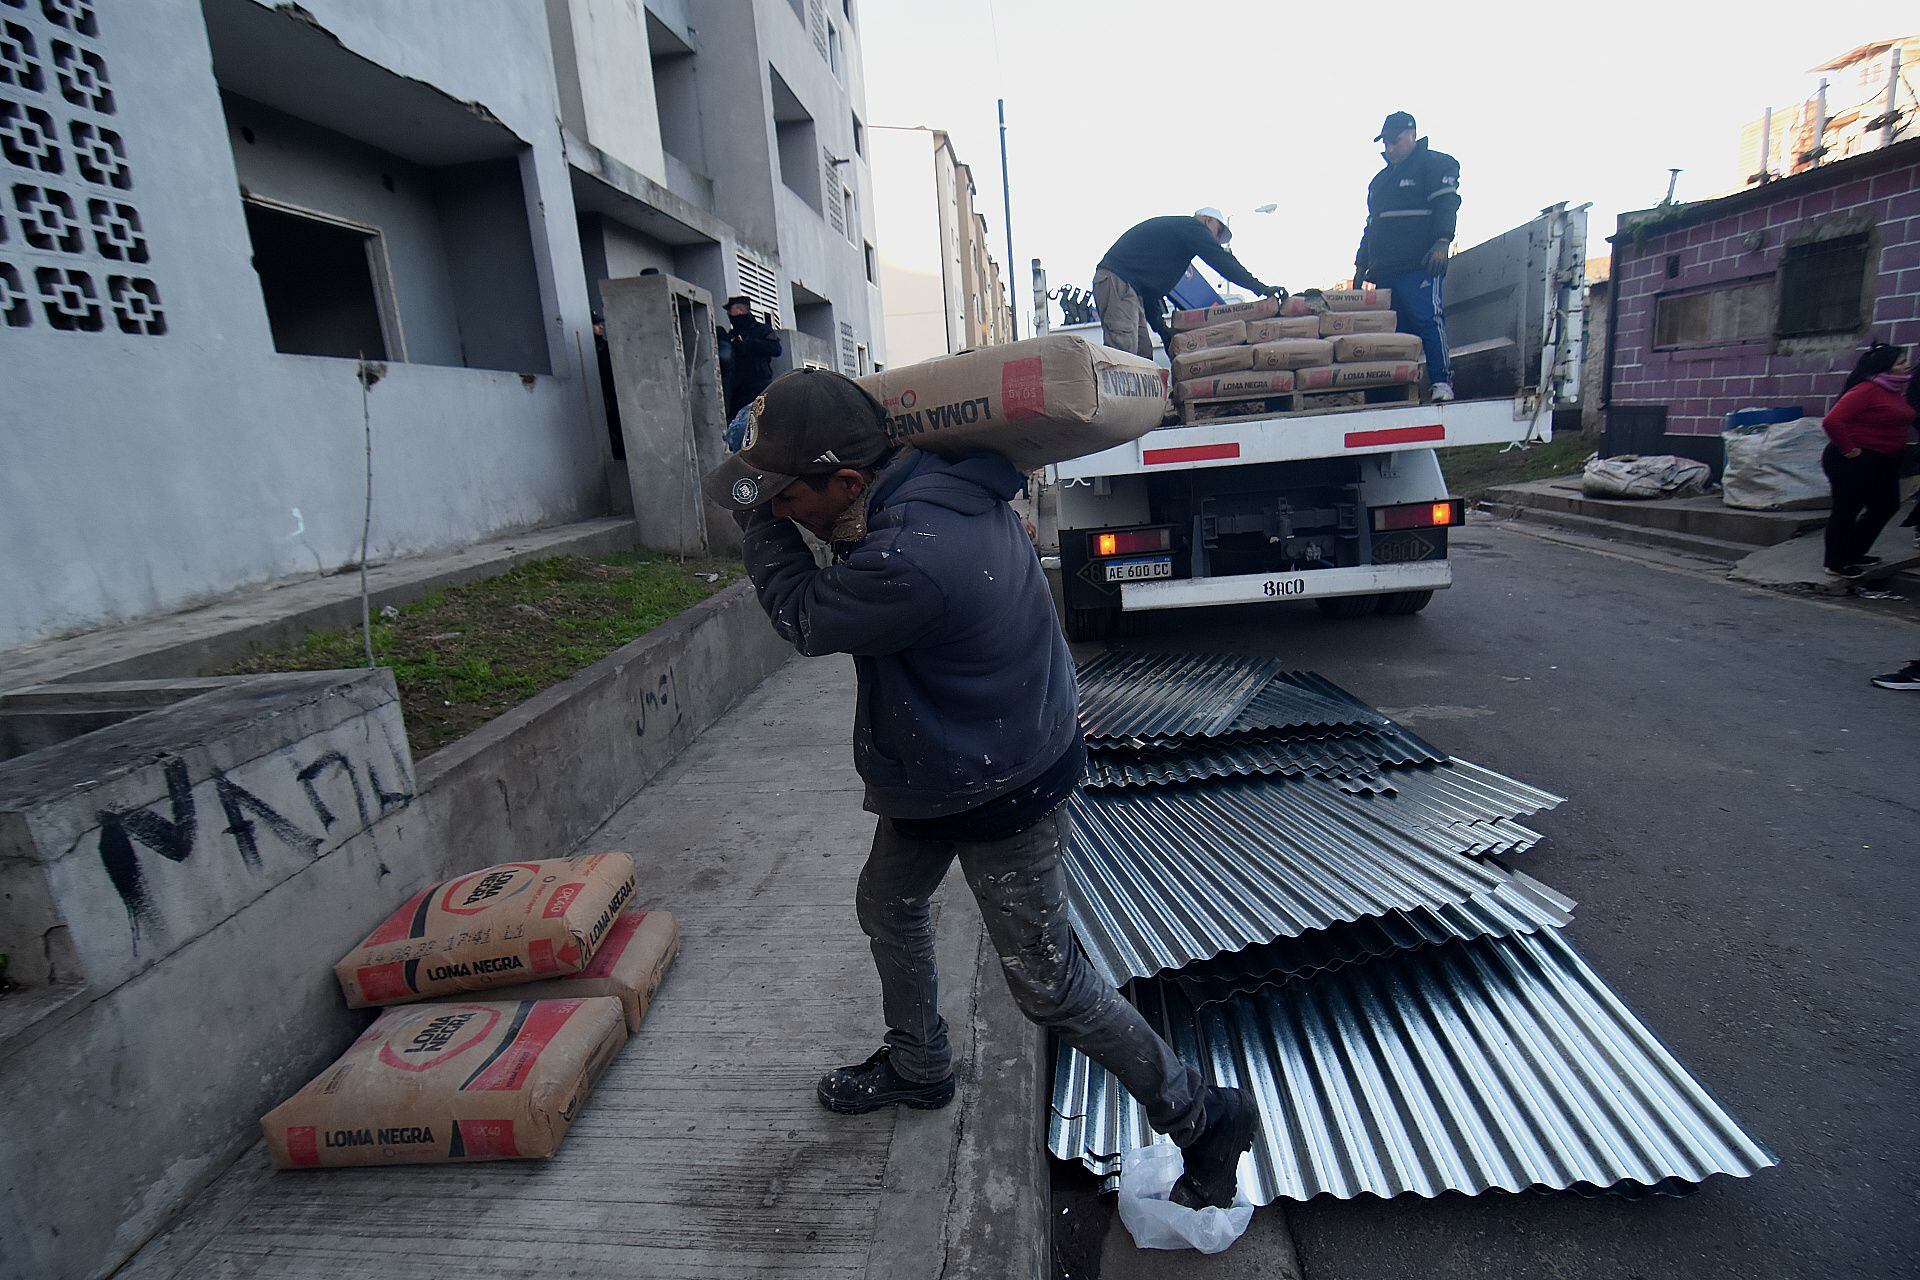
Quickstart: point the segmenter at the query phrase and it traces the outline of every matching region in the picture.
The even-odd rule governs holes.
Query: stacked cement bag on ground
[[[1281,300],[1267,298],[1175,313],[1171,356],[1176,402],[1183,407],[1203,400],[1261,399],[1301,392],[1354,392],[1353,404],[1361,403],[1360,394],[1369,388],[1412,385],[1422,379],[1421,344],[1416,336],[1396,333],[1389,290],[1369,289],[1326,291],[1318,295],[1319,309],[1304,295]],[[1340,406],[1344,400],[1321,396],[1303,408]]]
[[[641,1021],[678,949],[678,926],[669,912],[624,910],[636,891],[633,859],[623,852],[492,866],[422,890],[406,901],[334,967],[349,1007],[389,1006],[339,1059],[261,1121],[271,1159],[278,1169],[546,1157],[554,1154],[603,1071]]]

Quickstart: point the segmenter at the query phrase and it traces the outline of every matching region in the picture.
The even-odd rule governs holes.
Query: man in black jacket
[[[1232,234],[1221,211],[1207,206],[1191,216],[1166,216],[1147,219],[1124,232],[1102,256],[1091,283],[1106,345],[1146,357],[1152,354],[1150,331],[1170,347],[1170,337],[1163,315],[1164,299],[1198,257],[1227,280],[1259,294],[1284,295],[1284,290],[1263,284],[1225,247]]]
[[[1395,112],[1386,117],[1380,135],[1386,167],[1372,179],[1368,189],[1368,219],[1355,259],[1355,285],[1367,280],[1390,290],[1400,331],[1420,335],[1425,348],[1428,374],[1435,403],[1453,400],[1441,284],[1446,271],[1460,203],[1458,162],[1451,156],[1431,149],[1427,137],[1417,137],[1416,119],[1407,112]]]
[[[926,1110],[946,1106],[954,1095],[951,1045],[939,1011],[930,899],[956,860],[977,901],[1014,999],[1025,1014],[1106,1067],[1144,1104],[1151,1124],[1183,1147],[1186,1169],[1172,1196],[1190,1207],[1231,1203],[1239,1157],[1252,1143],[1257,1116],[1242,1091],[1208,1086],[1093,969],[1071,932],[1066,897],[1067,803],[1084,770],[1074,666],[1055,619],[1046,580],[1021,522],[1006,502],[1024,482],[1012,464],[990,452],[952,459],[889,445],[881,405],[846,377],[805,368],[782,376],[749,406],[745,446],[702,481],[708,499],[733,510],[743,529],[745,566],[775,630],[805,656],[851,653],[858,681],[853,756],[878,824],[855,904],[879,971],[887,1032],[884,1046],[864,1062],[830,1071],[818,1082],[818,1100],[831,1111],[853,1115],[897,1104]],[[834,563],[822,569],[799,534],[802,527],[831,545]]]
[[[726,308],[730,326],[725,335],[730,354],[725,381],[725,406],[729,421],[729,448],[738,448],[738,430],[733,421],[773,380],[772,360],[782,354],[782,345],[777,334],[769,324],[753,312],[750,298],[736,295],[728,299]]]

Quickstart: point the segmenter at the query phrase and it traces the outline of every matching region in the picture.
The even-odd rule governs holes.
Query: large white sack
[[[1613,458],[1593,459],[1586,464],[1582,480],[1582,493],[1596,497],[1645,499],[1689,496],[1703,492],[1711,476],[1711,469],[1704,463],[1673,455],[1622,455]]]
[[[1755,510],[1788,510],[1827,506],[1830,491],[1820,460],[1828,439],[1818,418],[1804,417],[1790,422],[1731,430],[1723,434],[1726,460],[1722,479],[1723,501],[1727,506]]]

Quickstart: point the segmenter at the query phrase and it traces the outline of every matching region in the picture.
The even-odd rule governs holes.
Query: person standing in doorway
[[[782,354],[783,348],[777,333],[770,324],[753,311],[751,299],[742,294],[727,299],[726,309],[730,327],[724,336],[730,353],[725,380],[725,406],[729,421],[727,445],[731,451],[741,448],[745,409],[763,392],[773,379],[772,361]]]
[[[1860,356],[1839,397],[1821,423],[1830,441],[1822,456],[1822,465],[1831,485],[1832,507],[1825,533],[1824,567],[1827,575],[1848,579],[1861,578],[1879,559],[1870,553],[1874,542],[1899,506],[1899,464],[1916,420],[1916,388],[1912,379],[1907,349],[1876,341]]]
[[[1189,217],[1173,215],[1147,219],[1126,230],[1103,255],[1093,277],[1093,292],[1107,346],[1151,358],[1151,334],[1158,333],[1171,354],[1171,338],[1164,316],[1164,300],[1197,257],[1227,280],[1262,295],[1285,296],[1285,290],[1261,283],[1226,247],[1233,235],[1219,209],[1205,206]]]
[[[1386,167],[1372,179],[1367,192],[1368,218],[1355,258],[1354,286],[1369,282],[1390,290],[1399,331],[1419,335],[1424,346],[1432,399],[1439,404],[1454,399],[1442,296],[1442,281],[1446,273],[1460,205],[1458,162],[1450,155],[1431,149],[1428,138],[1419,137],[1415,117],[1401,110],[1387,116],[1378,137]]]

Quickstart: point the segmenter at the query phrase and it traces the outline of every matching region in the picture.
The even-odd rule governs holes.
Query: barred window
[[[1854,332],[1866,322],[1864,311],[1869,235],[1862,233],[1787,246],[1780,275],[1779,337],[1793,337]]]

